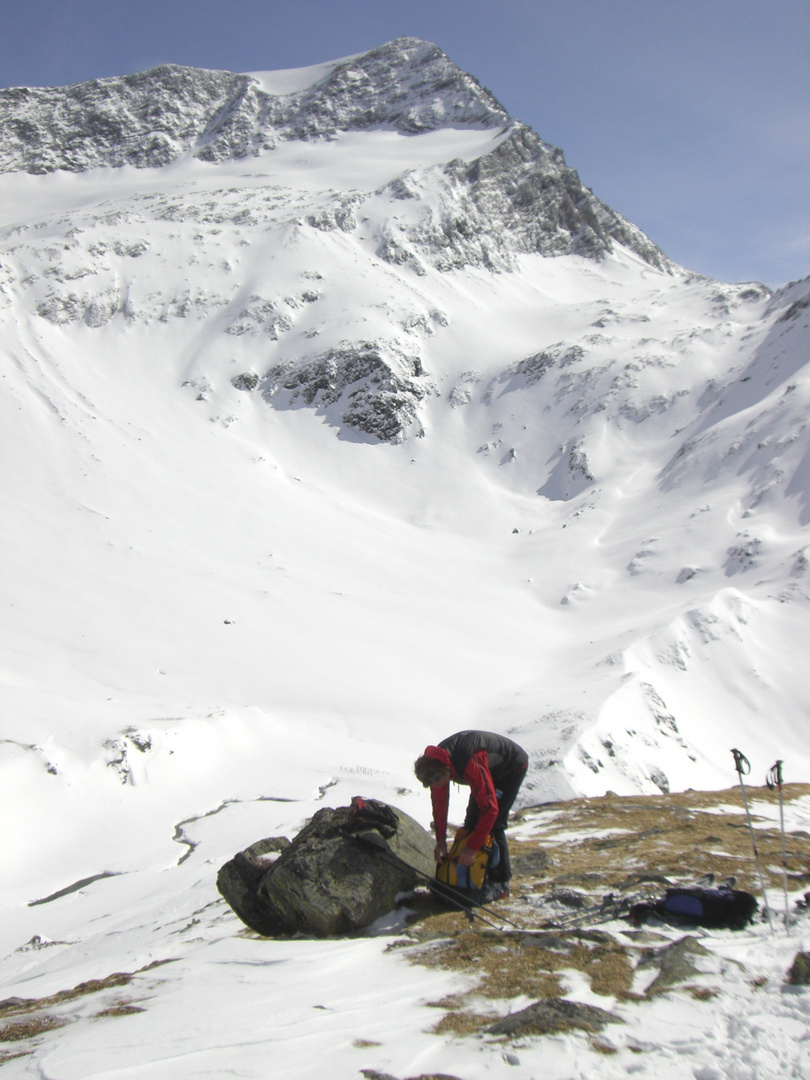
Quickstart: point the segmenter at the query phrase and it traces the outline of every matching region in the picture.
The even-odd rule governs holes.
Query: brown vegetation
[[[605,928],[586,928],[589,920],[599,922],[603,896],[643,898],[661,895],[669,885],[689,883],[706,873],[737,878],[737,888],[760,894],[747,818],[738,788],[724,791],[621,797],[612,794],[525,809],[514,818],[510,844],[515,870],[511,899],[490,906],[481,913],[494,927],[440,907],[432,897],[423,897],[404,943],[412,962],[458,972],[464,978],[458,992],[431,1004],[447,1012],[432,1030],[463,1035],[477,1032],[493,1019],[487,1003],[523,996],[538,1000],[564,997],[566,971],[581,972],[595,994],[625,1002],[643,997],[632,990],[636,969],[656,966],[671,940],[646,929],[634,930],[626,923]],[[760,857],[768,888],[782,889],[781,837],[778,828],[765,825],[756,808],[777,803],[778,795],[765,788],[747,789]],[[810,835],[796,831],[788,836],[787,868],[790,888],[810,885]],[[687,973],[669,983],[659,978],[647,994],[680,990],[701,1001],[716,996],[717,988],[701,984]],[[782,788],[786,802],[810,794],[810,785],[792,784]],[[580,925],[564,924],[571,914]]]

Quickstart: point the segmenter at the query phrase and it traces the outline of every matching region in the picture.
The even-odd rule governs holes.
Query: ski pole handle
[[[766,779],[766,783],[769,789],[772,790],[776,787],[781,788],[783,782],[782,771],[783,760],[777,760],[769,772]]]
[[[735,766],[736,770],[740,776],[747,775],[750,773],[751,769],[750,762],[740,750],[736,749],[732,749],[731,751],[734,756]]]

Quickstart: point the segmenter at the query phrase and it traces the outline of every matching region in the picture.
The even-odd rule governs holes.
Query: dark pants
[[[509,813],[527,772],[526,765],[520,769],[508,774],[495,783],[499,812],[491,832],[493,838],[499,846],[500,858],[499,864],[488,872],[489,880],[505,883],[510,881],[512,874],[509,853],[505,833]],[[463,828],[469,832],[475,827],[480,813],[476,800],[471,796],[468,805]]]

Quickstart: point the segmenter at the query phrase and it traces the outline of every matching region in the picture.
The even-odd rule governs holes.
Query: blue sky
[[[267,70],[307,65],[363,51],[403,34],[435,41],[460,67],[476,75],[514,115],[564,151],[568,161],[600,198],[638,225],[673,258],[694,270],[727,280],[757,279],[774,286],[810,273],[810,4],[806,0],[512,0],[159,0],[0,0],[0,86],[57,85],[138,71],[166,62],[237,71]]]

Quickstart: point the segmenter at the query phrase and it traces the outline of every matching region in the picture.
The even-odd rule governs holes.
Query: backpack
[[[356,796],[351,799],[349,818],[343,829],[344,832],[350,834],[374,829],[385,839],[391,839],[397,832],[399,828],[399,817],[391,807],[380,801]]]
[[[684,922],[709,928],[743,929],[758,911],[758,902],[752,894],[729,888],[718,888],[682,887],[668,889],[663,897],[652,903],[636,903],[630,910],[630,918],[637,925],[644,921],[647,915],[653,914],[664,921]]]
[[[453,903],[463,902],[467,907],[481,904],[489,870],[494,868],[500,863],[500,853],[497,843],[491,836],[487,836],[482,846],[476,854],[474,862],[468,867],[458,865],[455,860],[466,846],[467,830],[459,829],[446,859],[437,865],[435,878],[431,886],[436,895]]]

